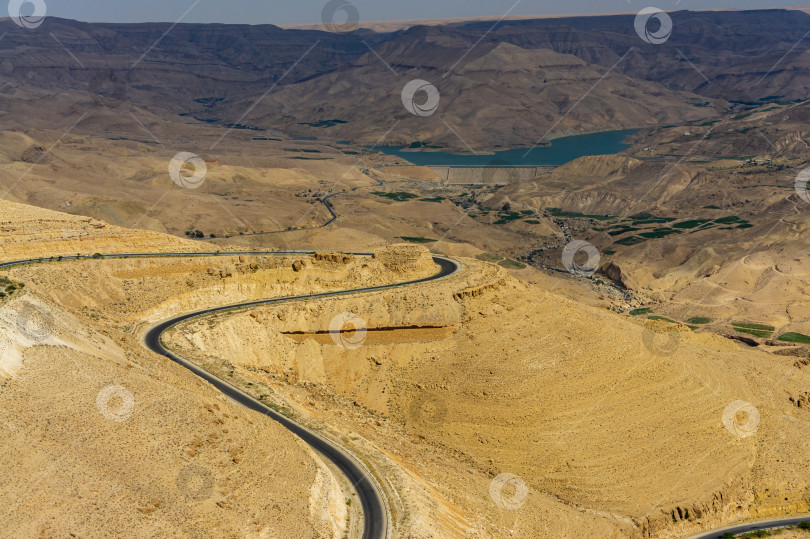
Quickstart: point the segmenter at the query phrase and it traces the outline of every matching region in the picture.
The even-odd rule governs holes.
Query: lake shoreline
[[[407,146],[377,146],[369,148],[407,161],[418,166],[557,166],[587,155],[610,155],[619,153],[632,146],[623,142],[640,129],[626,129],[580,134],[555,138],[546,145],[521,148],[496,149],[483,153],[459,152],[445,148],[433,147],[414,148]]]

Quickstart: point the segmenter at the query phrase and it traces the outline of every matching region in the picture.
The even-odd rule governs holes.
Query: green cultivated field
[[[711,318],[705,317],[696,316],[689,319],[687,321],[692,324],[696,324],[701,325],[710,323],[712,320]]]
[[[780,341],[797,343],[806,344],[810,344],[810,336],[800,333],[792,332],[788,332],[779,336],[778,339]]]
[[[762,338],[767,338],[771,336],[775,329],[773,326],[761,324],[744,322],[732,322],[732,328],[736,331],[740,333],[750,334],[751,335]]]
[[[430,243],[438,241],[439,240],[422,237],[401,237],[399,238],[403,240],[412,243],[417,243],[421,244]]]

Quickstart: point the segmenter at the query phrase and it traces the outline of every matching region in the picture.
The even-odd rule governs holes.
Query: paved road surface
[[[715,530],[692,536],[685,539],[718,539],[723,537],[727,533],[739,534],[783,526],[796,525],[803,521],[810,521],[810,515],[805,516],[762,521],[748,523]]]

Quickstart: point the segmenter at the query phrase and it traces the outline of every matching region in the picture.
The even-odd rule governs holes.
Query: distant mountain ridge
[[[0,105],[6,113],[1,120],[7,127],[70,125],[81,111],[111,104],[107,96],[119,97],[123,108],[141,107],[160,117],[174,116],[215,125],[283,131],[294,136],[315,136],[373,144],[398,121],[402,123],[382,141],[389,143],[427,142],[460,149],[526,145],[563,134],[694,120],[724,112],[727,101],[758,102],[769,99],[794,100],[806,98],[810,92],[808,45],[801,40],[810,25],[810,16],[802,11],[775,10],[671,13],[673,34],[663,45],[648,45],[636,35],[632,15],[504,20],[490,32],[492,21],[461,22],[445,26],[417,26],[384,34],[363,29],[344,35],[312,30],[283,29],[273,25],[167,24],[93,24],[49,17],[38,29],[25,30],[8,19],[0,21]],[[440,107],[430,119],[412,116],[401,105],[400,92],[407,82],[418,77],[433,83],[441,94]],[[571,64],[564,68],[545,64],[563,59]],[[572,80],[573,69],[583,73],[580,80]],[[541,65],[547,78],[538,82]]]

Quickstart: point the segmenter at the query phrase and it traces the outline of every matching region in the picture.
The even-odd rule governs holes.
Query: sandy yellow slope
[[[344,433],[359,433],[372,444],[362,444],[370,458],[386,463],[402,497],[410,497],[408,531],[415,536],[441,536],[674,537],[745,517],[808,511],[810,469],[806,457],[810,420],[808,409],[790,402],[808,389],[808,371],[792,359],[744,349],[717,335],[692,333],[688,328],[632,320],[603,309],[588,307],[500,274],[491,266],[466,259],[467,271],[462,276],[415,291],[270,309],[221,317],[214,326],[206,322],[190,323],[172,342],[186,353],[203,350],[200,361],[233,361],[272,387],[281,378],[295,384],[287,392],[292,403]],[[359,348],[349,351],[315,335],[308,339],[285,337],[281,332],[322,331],[335,313],[348,310],[361,315],[378,331]],[[504,473],[515,474],[526,487],[525,497],[515,508],[502,501],[521,496],[515,482],[505,485],[500,506],[490,494],[493,479]],[[409,329],[445,325],[449,333]]]
[[[0,304],[0,460],[0,489],[4,502],[0,512],[0,528],[5,536],[216,536],[317,537],[343,535],[348,507],[337,478],[305,445],[279,425],[224,399],[218,392],[178,366],[143,349],[135,335],[120,326],[114,312],[88,311],[88,307],[110,298],[111,287],[103,288],[100,275],[113,279],[106,270],[93,269],[83,262],[24,266],[5,274],[26,285]],[[203,248],[198,244],[146,232],[119,229],[94,220],[3,202],[0,206],[0,248],[4,259],[39,255],[162,250],[193,250]]]

